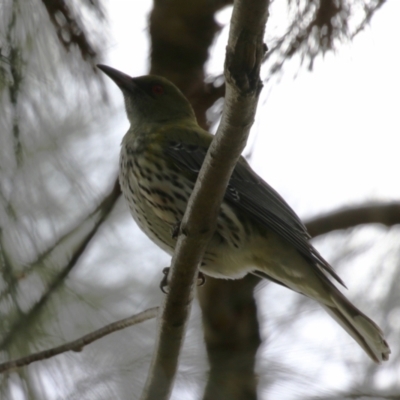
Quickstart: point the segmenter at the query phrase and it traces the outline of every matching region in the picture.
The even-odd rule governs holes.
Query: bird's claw
[[[162,272],[164,275],[164,276],[160,283],[160,288],[163,293],[166,294],[169,292],[164,289],[167,287],[168,287],[168,276],[170,268],[169,267],[165,267],[162,271]]]
[[[161,290],[164,294],[168,294],[168,291],[164,289],[168,287],[168,276],[170,268],[171,267],[165,267],[162,271],[162,272],[164,275],[160,283],[160,288]],[[205,284],[206,280],[205,275],[201,272],[199,270],[197,278],[197,286],[202,286]]]
[[[200,271],[198,273],[197,282],[197,286],[203,286],[205,284],[206,280],[206,278],[204,274]]]
[[[172,233],[172,238],[176,240],[179,235],[181,223],[181,221],[179,221],[173,226]]]

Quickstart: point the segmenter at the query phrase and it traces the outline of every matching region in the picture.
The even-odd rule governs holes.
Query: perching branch
[[[114,332],[156,317],[158,315],[159,307],[155,307],[136,314],[135,314],[130,317],[112,323],[68,343],[24,357],[6,362],[0,364],[0,373],[16,369],[30,364],[33,362],[47,359],[68,351],[73,351],[77,352],[82,351],[83,347],[101,338]]]
[[[306,223],[306,226],[309,232],[312,237],[325,234],[332,231],[342,229],[347,229],[362,224],[379,223],[387,226],[391,226],[396,224],[400,224],[400,203],[391,203],[387,204],[378,204],[355,207],[334,211],[311,220]]]
[[[260,67],[264,53],[263,37],[267,15],[267,0],[256,0],[250,3],[238,0],[234,6],[225,64],[226,96],[221,124],[206,156],[181,224],[180,234],[172,261],[170,275],[169,294],[165,297],[157,342],[145,388],[142,396],[143,400],[160,400],[169,398],[176,372],[179,354],[182,344],[193,295],[198,266],[202,259],[206,246],[214,231],[216,218],[231,174],[244,147],[255,115],[258,98],[262,86],[259,76]]]

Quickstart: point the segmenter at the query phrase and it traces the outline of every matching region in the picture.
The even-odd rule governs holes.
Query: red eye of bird
[[[164,90],[163,86],[159,84],[156,84],[152,86],[152,90],[153,94],[158,95],[162,95],[164,92]]]

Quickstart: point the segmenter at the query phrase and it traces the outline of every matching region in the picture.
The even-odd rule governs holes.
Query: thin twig
[[[64,344],[60,346],[32,354],[28,356],[6,362],[0,364],[0,373],[16,369],[30,364],[33,362],[47,359],[68,351],[73,351],[77,352],[82,351],[83,347],[101,338],[114,332],[156,317],[158,315],[159,307],[155,307],[136,314],[135,314],[130,317],[114,322],[73,341]]]

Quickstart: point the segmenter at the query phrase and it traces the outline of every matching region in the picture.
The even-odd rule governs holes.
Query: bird
[[[254,172],[246,160],[240,157],[229,181],[217,219],[215,231],[207,247],[199,269],[204,274],[215,278],[238,279],[250,273],[279,284],[318,302],[359,345],[374,362],[380,363],[389,359],[390,349],[382,331],[373,321],[352,304],[338,288],[337,284],[345,286],[341,278],[310,242],[311,238],[301,220],[289,205],[273,188]],[[183,217],[189,199],[213,135],[199,126],[190,103],[176,86],[164,77],[149,75],[133,77],[109,66],[99,64],[98,68],[114,81],[123,93],[127,117],[131,126],[121,142],[119,173],[120,186],[134,220],[145,234],[162,249],[173,255],[177,236],[172,233]]]

